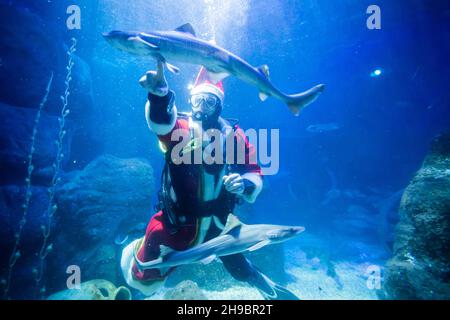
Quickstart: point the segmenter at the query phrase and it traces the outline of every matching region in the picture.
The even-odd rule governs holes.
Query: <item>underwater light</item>
[[[383,72],[382,73],[382,69],[375,69],[373,72],[372,70],[371,77],[377,77],[381,76]]]
[[[194,87],[194,86],[191,82],[190,84],[188,84],[187,88],[190,92]]]

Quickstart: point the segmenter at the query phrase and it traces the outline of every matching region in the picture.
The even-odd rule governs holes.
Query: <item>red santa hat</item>
[[[212,93],[220,98],[222,105],[224,98],[224,89],[222,80],[216,83],[212,80],[206,68],[201,67],[196,79],[194,86],[191,91],[191,95],[203,93]]]

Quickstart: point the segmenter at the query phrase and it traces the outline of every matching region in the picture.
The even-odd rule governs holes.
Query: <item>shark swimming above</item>
[[[217,82],[231,75],[258,88],[260,100],[265,101],[270,95],[287,104],[293,115],[298,116],[302,109],[314,101],[325,90],[325,85],[320,84],[302,93],[290,95],[283,93],[274,86],[269,79],[269,67],[265,65],[256,68],[236,55],[210,42],[198,38],[192,26],[188,23],[183,25],[172,31],[136,32],[114,31],[103,34],[104,38],[115,48],[139,56],[149,56],[163,62],[171,72],[179,73],[179,69],[168,62],[175,62],[186,63],[204,66],[209,72],[211,80]]]
[[[176,251],[164,245],[160,245],[160,257],[154,260],[146,262],[140,261],[134,249],[134,258],[139,270],[154,269],[163,269],[186,264],[200,263],[208,264],[218,257],[257,250],[267,245],[284,242],[297,236],[306,229],[300,226],[285,226],[258,224],[254,225],[247,225],[240,222],[236,216],[229,214],[226,225],[220,235],[212,239],[201,244],[183,251]]]

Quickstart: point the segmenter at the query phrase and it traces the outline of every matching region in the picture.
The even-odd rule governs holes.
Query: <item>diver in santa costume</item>
[[[255,161],[255,149],[249,142],[243,131],[236,123],[223,119],[220,115],[223,108],[224,92],[222,82],[212,83],[205,68],[201,69],[191,92],[190,101],[192,112],[188,114],[177,112],[174,92],[169,90],[164,74],[164,65],[159,61],[157,71],[149,71],[140,81],[141,85],[148,90],[148,99],[145,111],[149,127],[157,136],[166,161],[162,174],[159,196],[159,210],[151,219],[146,230],[145,236],[132,242],[123,250],[121,266],[126,282],[146,295],[151,295],[163,285],[165,280],[173,269],[163,270],[158,269],[140,270],[134,260],[134,255],[141,261],[145,262],[160,258],[160,245],[179,251],[185,250],[215,237],[221,233],[229,215],[238,201],[254,202],[261,191],[263,183],[261,169]],[[266,299],[298,299],[294,294],[272,281],[245,258],[243,253],[220,257],[228,272],[236,279],[247,283],[257,288]],[[216,161],[210,164],[202,163],[184,163],[173,157],[173,151],[179,141],[173,138],[175,131],[188,139],[182,149],[184,154],[194,153],[199,147],[203,152],[207,146],[205,135],[212,130],[218,130],[222,141],[227,141],[231,134],[236,146],[243,146],[245,162],[237,161],[238,152],[234,152],[232,161],[226,156],[227,147],[223,147],[221,156],[223,161]]]

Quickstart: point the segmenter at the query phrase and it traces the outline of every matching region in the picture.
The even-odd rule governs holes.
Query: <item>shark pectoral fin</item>
[[[157,49],[159,49],[159,47],[146,41],[139,37],[129,37],[128,40],[133,41],[137,41],[144,44],[149,47],[156,50]]]
[[[213,255],[209,256],[199,261],[203,264],[205,264],[205,265],[210,263],[216,259],[217,257],[216,255]]]
[[[180,73],[180,69],[173,65],[166,62],[165,63],[165,64],[168,70],[173,73],[175,74],[179,74]]]
[[[261,241],[249,248],[248,251],[254,251],[260,249],[265,246],[269,244],[270,242],[270,240],[265,240]]]
[[[194,29],[190,23],[187,23],[175,29],[175,31],[186,33],[195,37],[196,37],[196,34]]]
[[[260,100],[264,102],[269,96],[266,94],[262,92],[260,92],[259,95]]]
[[[229,74],[225,72],[214,72],[210,70],[207,70],[209,79],[215,84],[216,84],[229,76]]]

